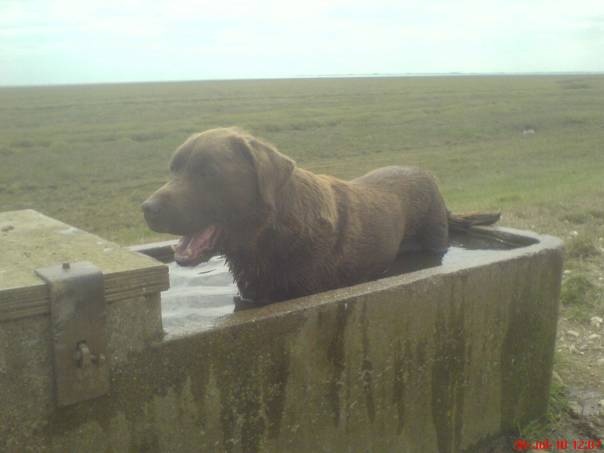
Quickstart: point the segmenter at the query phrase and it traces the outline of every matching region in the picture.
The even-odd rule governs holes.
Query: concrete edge
[[[331,303],[344,303],[352,299],[390,290],[416,282],[437,276],[443,276],[467,272],[475,268],[491,265],[504,261],[514,260],[537,254],[554,252],[563,253],[563,242],[559,238],[548,235],[541,235],[533,232],[504,227],[478,227],[485,234],[501,233],[515,237],[520,241],[528,239],[536,242],[529,245],[507,250],[501,250],[494,256],[481,256],[471,263],[451,263],[394,276],[379,279],[347,287],[340,288],[286,301],[232,313],[219,318],[213,326],[197,325],[192,322],[189,327],[167,332],[161,342],[175,341],[189,336],[207,333],[220,329],[226,329],[250,322],[261,322],[277,317],[283,317],[294,313],[298,313]]]

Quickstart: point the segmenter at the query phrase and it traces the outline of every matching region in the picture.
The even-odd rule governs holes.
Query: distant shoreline
[[[344,74],[323,74],[264,77],[218,78],[171,80],[156,80],[124,81],[98,82],[81,82],[37,84],[11,85],[0,85],[0,89],[11,88],[30,88],[92,86],[107,85],[161,84],[180,83],[189,83],[243,81],[253,81],[323,79],[388,78],[431,78],[454,77],[530,77],[537,76],[541,77],[552,76],[599,76],[604,75],[604,72],[590,71],[582,72],[561,72],[495,72],[491,73],[467,72],[423,73],[366,73]]]

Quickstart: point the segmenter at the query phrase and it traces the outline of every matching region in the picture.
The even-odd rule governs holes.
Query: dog
[[[403,251],[421,249],[439,256],[447,251],[449,229],[466,229],[477,224],[491,224],[498,220],[499,214],[454,215],[448,211],[435,181],[429,173],[414,167],[391,166],[378,169],[350,181],[313,173],[297,166],[293,160],[278,151],[273,145],[238,128],[219,128],[192,135],[174,153],[170,164],[171,178],[142,204],[145,219],[151,230],[183,236],[174,249],[175,259],[180,265],[193,266],[215,255],[224,255],[243,299],[260,304],[267,304],[375,279],[384,274]]]

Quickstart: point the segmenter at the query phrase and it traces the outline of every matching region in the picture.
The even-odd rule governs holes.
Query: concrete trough
[[[457,246],[439,263],[423,263],[421,257],[406,257],[390,277],[260,308],[233,312],[229,283],[217,261],[163,294],[168,286],[168,267],[141,252],[169,262],[171,250],[162,243],[128,250],[32,211],[15,211],[0,214],[0,301],[0,451],[272,452],[476,452],[481,444],[545,414],[552,368],[562,266],[562,244],[557,238],[503,228],[484,228],[455,239]],[[86,260],[103,271],[106,306],[106,351],[110,382],[108,394],[61,405],[57,395],[57,324],[51,314],[52,293],[34,271],[42,266]],[[199,285],[199,298],[191,285]]]

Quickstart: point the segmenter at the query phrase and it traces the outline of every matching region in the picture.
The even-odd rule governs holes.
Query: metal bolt
[[[85,368],[89,366],[92,361],[92,355],[86,343],[84,342],[78,344],[77,348],[74,354],[74,359],[78,367]]]

